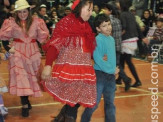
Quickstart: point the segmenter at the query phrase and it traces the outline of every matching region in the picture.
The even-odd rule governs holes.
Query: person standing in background
[[[136,54],[135,53],[136,48],[137,50],[137,45],[138,37],[143,40],[145,39],[142,34],[139,26],[136,22],[135,16],[129,11],[129,7],[133,4],[131,4],[131,0],[121,0],[119,1],[120,3],[121,11],[120,18],[122,26],[122,48],[121,52],[122,52],[120,59],[120,62],[123,68],[124,68],[125,61],[129,67],[130,70],[135,79],[136,82],[131,86],[133,87],[137,87],[142,85],[142,84],[139,78],[134,65],[132,61],[132,55]]]
[[[38,12],[38,17],[42,19],[43,19],[46,24],[48,29],[49,29],[49,32],[51,32],[51,31],[50,27],[54,24],[53,23],[50,18],[47,14],[47,9],[46,5],[42,4],[42,6],[41,4]]]

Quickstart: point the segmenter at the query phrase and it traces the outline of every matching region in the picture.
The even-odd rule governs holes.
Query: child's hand
[[[146,44],[148,45],[150,43],[150,39],[148,38],[143,38],[142,41]]]
[[[43,68],[43,70],[41,76],[42,79],[44,80],[48,79],[51,75],[51,70],[52,70],[51,66],[47,65]]]
[[[104,55],[103,60],[106,61],[107,61],[107,55]]]
[[[115,75],[117,75],[118,74],[120,70],[118,66],[116,68]]]

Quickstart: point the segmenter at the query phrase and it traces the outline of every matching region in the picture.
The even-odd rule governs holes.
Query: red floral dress
[[[93,32],[92,34],[92,30],[89,25],[88,22],[84,22],[81,18],[76,18],[74,14],[70,14],[58,22],[54,31],[52,38],[44,47],[45,51],[47,51],[49,47],[54,46],[57,50],[57,52],[50,52],[53,53],[57,53],[59,54],[57,59],[55,60],[55,64],[52,71],[52,77],[43,83],[45,88],[55,99],[71,106],[73,106],[78,103],[86,107],[93,107],[96,103],[96,79],[95,72],[93,68],[91,57],[91,53],[92,53],[95,47],[95,36]]]
[[[3,24],[1,29],[0,30],[0,39],[3,40],[8,40],[13,39],[13,43],[10,45],[15,47],[15,53],[10,56],[9,59],[9,69],[10,73],[9,90],[10,94],[16,95],[19,96],[27,96],[32,95],[30,96],[38,97],[42,96],[42,94],[38,82],[37,75],[38,77],[38,72],[40,68],[41,60],[41,56],[36,40],[37,40],[41,43],[43,43],[48,38],[49,34],[49,32],[43,20],[38,18],[34,18],[31,26],[29,30],[28,35],[24,33],[22,28],[17,25],[14,19],[6,19]]]

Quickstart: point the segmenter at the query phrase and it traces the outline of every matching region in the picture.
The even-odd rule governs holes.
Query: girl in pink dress
[[[16,17],[14,18],[6,19],[3,24],[0,30],[0,39],[3,40],[8,40],[13,39],[13,41],[10,46],[12,48],[8,51],[11,53],[9,60],[9,69],[10,73],[9,90],[10,94],[20,96],[21,100],[22,108],[22,116],[24,117],[28,117],[29,115],[29,109],[31,109],[31,105],[28,99],[28,96],[38,97],[42,96],[42,95],[38,82],[37,78],[39,69],[40,69],[41,60],[41,56],[36,40],[37,40],[41,43],[45,42],[48,38],[49,36],[49,32],[43,20],[38,18],[32,18],[30,11],[30,7],[27,1],[25,0],[17,0],[15,4],[15,11]]]

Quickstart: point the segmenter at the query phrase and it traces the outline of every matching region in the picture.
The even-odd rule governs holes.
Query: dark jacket
[[[130,39],[131,38],[136,37],[143,38],[143,34],[142,34],[139,26],[136,22],[134,15],[130,12],[128,11],[124,11],[126,12],[122,12],[120,16],[120,18],[122,25],[122,30],[125,30],[125,32],[122,36],[122,40]]]

